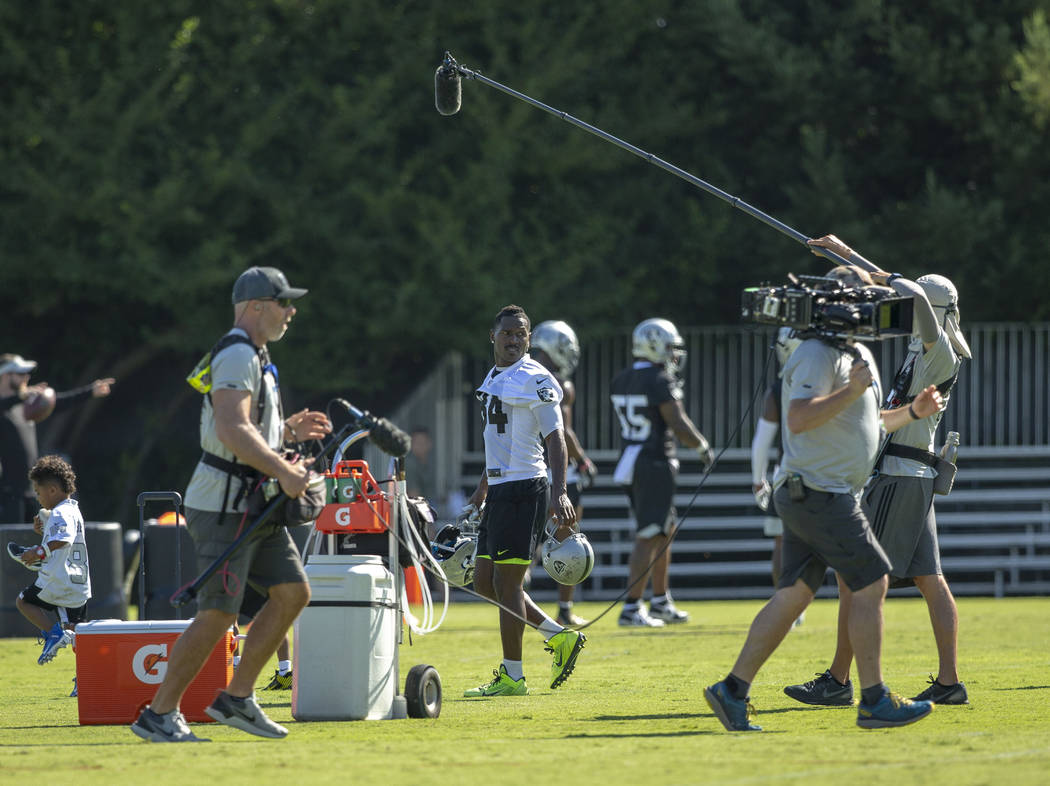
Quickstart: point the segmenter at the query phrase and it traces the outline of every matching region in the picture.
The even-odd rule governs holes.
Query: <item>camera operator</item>
[[[940,414],[911,423],[893,434],[876,469],[876,475],[863,494],[862,503],[873,530],[891,562],[891,583],[914,581],[927,604],[939,657],[937,677],[914,699],[943,704],[968,704],[968,693],[957,672],[958,613],[955,601],[941,570],[933,501],[936,476],[933,438],[940,421]],[[909,351],[887,397],[886,406],[899,406],[930,384],[937,385],[946,405],[963,359],[972,355],[959,326],[958,295],[951,281],[940,275],[926,275],[913,282],[885,271],[853,251],[833,234],[808,242],[813,247],[827,249],[867,269],[874,280],[891,286],[898,294],[914,298],[913,331]],[[849,677],[853,652],[847,634],[851,595],[840,579],[838,638],[832,665],[814,680],[784,688],[786,694],[806,704],[832,706],[852,703],[853,692]]]
[[[877,457],[883,428],[890,433],[916,420],[934,415],[941,409],[941,396],[933,385],[922,390],[908,406],[882,412],[874,359],[867,348],[847,338],[807,338],[788,360],[783,370],[784,455],[774,482],[776,508],[784,524],[782,571],[776,594],[756,616],[733,669],[725,679],[705,689],[704,697],[726,729],[740,731],[761,730],[750,721],[749,687],[761,666],[786,636],[796,618],[812,600],[829,566],[838,572],[853,595],[848,634],[855,651],[862,690],[856,724],[865,728],[906,725],[927,716],[932,709],[931,702],[913,702],[890,693],[881,678],[882,611],[890,562],[876,540],[858,499]],[[830,275],[848,287],[870,286],[872,278],[856,267],[835,268]]]

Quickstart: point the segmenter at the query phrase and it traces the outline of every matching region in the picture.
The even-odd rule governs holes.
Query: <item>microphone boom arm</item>
[[[447,51],[442,66],[447,69],[453,70],[462,77],[481,82],[506,94],[530,104],[625,150],[715,196],[802,244],[814,252],[838,264],[850,264],[847,260],[827,249],[807,245],[808,237],[789,226],[725,191],[664,160],[577,118],[489,78],[478,72],[458,63]]]

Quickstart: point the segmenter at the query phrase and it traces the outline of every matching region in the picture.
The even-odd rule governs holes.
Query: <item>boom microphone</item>
[[[440,115],[449,116],[458,113],[461,107],[462,91],[460,74],[446,61],[435,71],[435,105]]]
[[[837,264],[850,264],[847,260],[829,249],[817,246],[809,246],[807,236],[735,196],[664,160],[577,118],[485,76],[479,72],[458,63],[448,50],[435,75],[435,106],[442,115],[453,115],[461,109],[461,78],[477,81],[536,107],[623,149],[717,197],[804,245],[811,251]]]
[[[411,446],[411,439],[409,435],[386,419],[374,416],[367,412],[358,409],[344,399],[338,398],[333,401],[344,407],[357,422],[369,431],[369,439],[382,451],[397,458],[401,458],[407,455]]]

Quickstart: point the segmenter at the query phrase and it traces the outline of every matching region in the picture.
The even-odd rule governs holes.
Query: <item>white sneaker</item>
[[[676,607],[672,599],[669,596],[667,602],[659,605],[652,604],[650,613],[653,618],[657,619],[669,624],[678,624],[688,622],[690,618],[688,613],[681,610]]]
[[[792,627],[797,628],[803,625],[805,618],[805,612],[803,611],[797,618],[794,622]]]
[[[636,610],[629,611],[625,609],[621,611],[618,621],[619,626],[636,627],[663,627],[665,624],[664,620],[651,617],[645,605],[640,603]]]

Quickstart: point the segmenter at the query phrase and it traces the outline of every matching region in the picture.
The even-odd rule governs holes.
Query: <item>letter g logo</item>
[[[163,644],[156,644],[146,645],[137,650],[132,660],[132,669],[135,677],[143,683],[152,684],[160,684],[166,675],[168,644]]]
[[[337,509],[335,516],[336,523],[341,527],[348,527],[350,524],[350,510],[349,506],[342,506]]]

